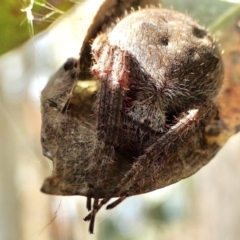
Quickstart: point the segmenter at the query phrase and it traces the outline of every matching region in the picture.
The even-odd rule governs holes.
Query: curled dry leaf
[[[116,16],[111,14],[116,11],[110,7],[106,19],[106,25],[98,37],[99,24],[92,25],[81,49],[79,60],[69,59],[50,80],[42,93],[41,99],[42,115],[42,127],[41,138],[43,154],[53,161],[53,174],[45,180],[41,190],[47,194],[70,195],[81,195],[87,197],[87,209],[92,211],[84,220],[90,220],[89,232],[93,233],[95,216],[98,210],[113,197],[120,197],[116,201],[108,205],[108,209],[113,208],[129,196],[145,193],[174,183],[193,174],[212,159],[222,145],[222,137],[228,130],[223,106],[218,107],[215,101],[222,84],[223,70],[221,55],[213,38],[199,25],[188,16],[174,11],[158,8],[143,9],[132,13],[124,17],[114,27],[110,24]],[[92,73],[99,82],[84,80]],[[90,67],[91,53],[93,58],[93,64],[91,73],[86,70]],[[95,38],[90,53],[89,38]],[[94,202],[92,207],[92,197]]]

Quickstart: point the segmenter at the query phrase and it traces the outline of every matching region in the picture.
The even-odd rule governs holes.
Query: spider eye
[[[194,26],[192,30],[193,35],[198,38],[202,38],[206,36],[207,34],[205,30],[203,29],[197,28],[199,27]]]
[[[161,45],[166,46],[168,45],[169,39],[165,37],[162,37],[160,40]]]

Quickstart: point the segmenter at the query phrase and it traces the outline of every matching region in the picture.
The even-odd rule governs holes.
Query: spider
[[[218,116],[218,109],[214,101],[222,85],[223,73],[223,67],[220,53],[214,40],[204,29],[189,17],[176,11],[159,8],[149,8],[133,12],[121,20],[105,32],[98,35],[92,44],[93,65],[91,71],[99,83],[94,110],[94,121],[75,104],[73,99],[77,97],[74,91],[79,70],[79,66],[76,60],[70,58],[53,77],[42,92],[41,100],[42,112],[42,122],[41,139],[44,155],[53,160],[53,175],[46,179],[41,190],[48,194],[71,195],[82,195],[87,197],[86,207],[91,212],[85,217],[84,221],[90,221],[89,230],[93,234],[95,216],[102,206],[108,203],[113,196],[119,198],[107,206],[107,210],[113,208],[130,196],[141,194],[158,189],[176,182],[193,174],[210,161],[220,147],[215,141],[209,141],[208,136],[219,134],[220,120]],[[82,104],[90,102],[85,99]],[[91,101],[92,97],[86,94]]]

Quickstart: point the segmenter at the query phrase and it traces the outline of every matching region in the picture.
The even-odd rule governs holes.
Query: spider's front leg
[[[108,205],[106,209],[110,209],[116,206],[129,196],[139,194],[166,186],[176,182],[193,174],[209,161],[216,153],[219,147],[206,142],[206,136],[205,127],[211,125],[211,121],[217,113],[217,107],[211,102],[209,101],[196,108],[189,110],[176,124],[172,126],[168,132],[154,141],[152,145],[145,149],[144,154],[138,157],[130,170],[116,188],[113,194],[114,195],[117,191],[121,197],[114,202]],[[181,161],[181,165],[177,163]]]
[[[104,149],[117,144],[118,137],[118,133],[121,123],[121,117],[123,101],[124,96],[127,89],[128,82],[129,68],[129,61],[128,57],[127,52],[122,50],[115,46],[106,45],[97,51],[100,55],[98,58],[98,62],[93,66],[92,70],[97,79],[100,81],[100,89],[98,94],[97,107],[98,105],[97,114],[97,139],[94,151],[98,151],[100,145]]]
[[[118,135],[121,128],[121,118],[123,101],[128,84],[129,62],[127,52],[121,50],[115,46],[106,45],[101,47],[93,52],[96,62],[92,69],[93,73],[100,82],[100,88],[98,93],[97,106],[97,118],[96,135],[93,149],[89,156],[91,162],[88,172],[90,178],[89,189],[90,187],[89,194],[87,198],[87,209],[91,211],[91,198],[94,197],[95,201],[92,212],[84,220],[91,220],[89,231],[93,233],[95,215],[102,203],[98,204],[97,192],[99,187],[102,187],[105,179],[106,172],[111,171],[110,168],[114,160],[115,155],[114,146],[116,146],[118,142]],[[94,172],[94,176],[90,174]],[[98,176],[96,180],[95,176]]]
[[[114,46],[106,45],[97,51],[101,51],[98,61],[92,68],[94,74],[100,82],[100,89],[98,94],[97,107],[97,112],[96,141],[92,152],[90,155],[93,160],[90,169],[98,167],[98,181],[104,179],[106,169],[105,168],[109,166],[113,160],[114,156],[114,146],[116,146],[118,141],[118,134],[121,127],[121,119],[123,100],[127,89],[129,69],[128,57],[127,53]]]

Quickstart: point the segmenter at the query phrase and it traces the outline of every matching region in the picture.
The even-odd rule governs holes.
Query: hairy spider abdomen
[[[135,120],[143,121],[150,121],[144,115],[151,111],[163,116],[154,118],[154,114],[152,117],[152,128],[159,131],[160,125],[165,124],[165,113],[173,110],[182,111],[187,108],[191,104],[196,104],[207,99],[213,99],[219,92],[222,83],[223,73],[223,67],[220,54],[215,42],[209,34],[197,23],[188,16],[172,10],[152,8],[154,9],[147,9],[132,13],[119,22],[108,35],[109,44],[118,46],[122,50],[127,51],[138,65],[132,68],[133,86],[135,92],[138,92],[135,97],[132,109],[129,111],[129,115]],[[144,80],[143,75],[147,75]],[[160,111],[155,110],[160,108]]]

